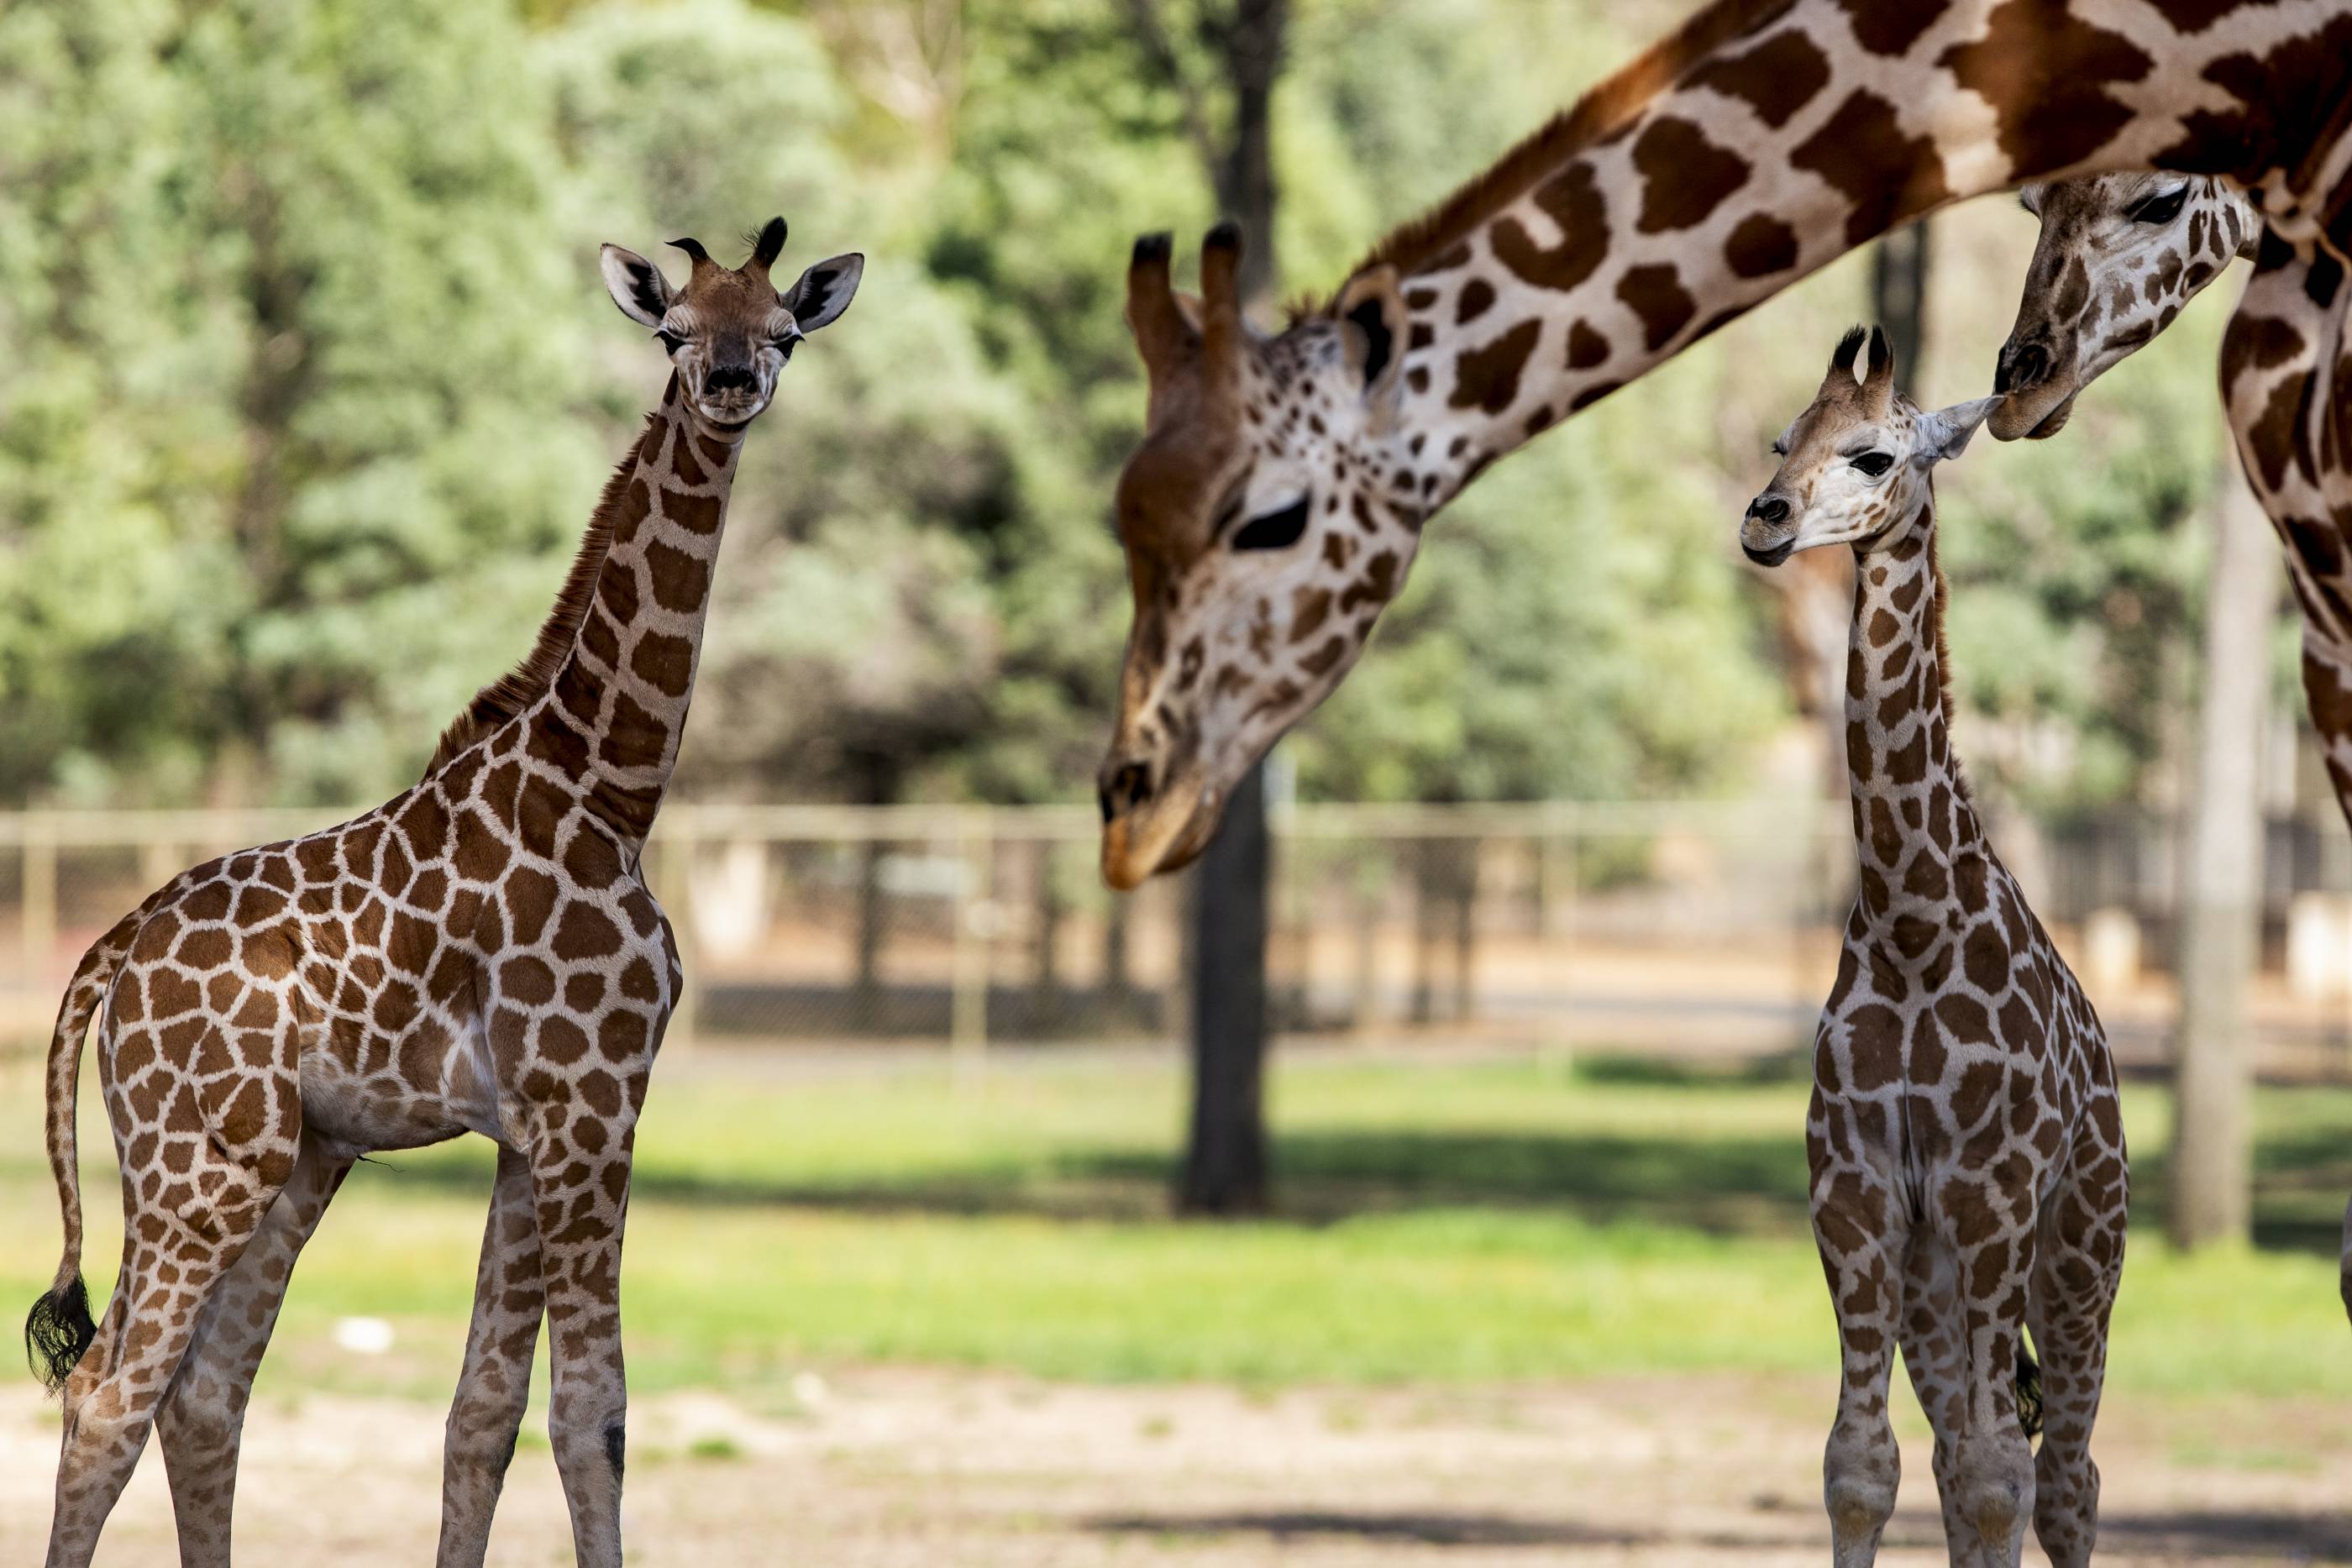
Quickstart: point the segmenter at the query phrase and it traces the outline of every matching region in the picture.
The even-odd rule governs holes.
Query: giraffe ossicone
[[[478,1565],[528,1396],[540,1323],[549,1323],[551,1440],[582,1565],[617,1568],[625,1409],[618,1291],[635,1124],[680,981],[676,944],[639,860],[678,757],[737,455],[797,342],[846,309],[863,271],[856,254],[816,263],[782,293],[768,279],[786,234],[778,218],[761,228],[742,267],[723,267],[690,239],[691,277],[678,287],[636,254],[605,246],[601,268],[617,306],[659,339],[674,368],[659,407],[606,487],[563,590],[523,664],[483,691],[444,736],[424,779],[380,808],[320,833],[236,852],[183,873],[109,931],[80,961],[61,1009],[47,1062],[47,1143],[66,1231],[60,1269],[27,1327],[37,1369],[63,1394],[65,1419],[48,1568],[83,1568],[152,1427],[165,1455],[184,1564],[226,1565],[241,1428],[251,1388],[299,1253],[358,1156],[481,1133],[499,1147],[467,1352],[445,1447],[440,1563]],[[95,1019],[102,1091],[122,1168],[127,1231],[118,1286],[101,1321],[87,1315],[73,1116],[80,1054]]]
[[[1807,1140],[1811,1220],[1836,1313],[1843,1364],[1837,1414],[1824,1456],[1824,1494],[1840,1568],[1870,1563],[1895,1506],[1900,1466],[1886,1395],[1897,1347],[1935,1435],[1933,1464],[1952,1562],[2002,1568],[2019,1563],[2028,1521],[2056,1568],[2087,1564],[2095,1537],[2098,1472],[2089,1454],[2126,1231],[2127,1168],[2114,1063],[2097,1015],[1990,842],[1954,754],[1932,469],[1962,451],[1999,397],[1925,412],[1896,392],[1885,339],[1856,329],[1839,345],[1814,400],[1774,445],[1781,465],[1742,517],[1739,542],[1750,558],[1775,566],[1795,550],[1844,544],[1856,558],[1846,686],[1847,749],[1859,882],[1833,987],[1817,1029]],[[2042,1358],[2037,1378],[2024,1344],[2028,1329]],[[2034,1415],[2043,1436],[2038,1457],[2029,1446]],[[2023,1396],[2038,1381],[2038,1410]]]

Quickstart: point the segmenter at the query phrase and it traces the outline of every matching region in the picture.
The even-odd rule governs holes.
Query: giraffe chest
[[[1914,1192],[1928,1190],[1951,1173],[2021,1160],[2044,1187],[2060,1176],[2086,1108],[2113,1082],[2104,1035],[2074,978],[2002,873],[1976,917],[1938,922],[1939,936],[1924,952],[1906,956],[1879,929],[1859,916],[1849,930],[1837,984],[1816,1034],[1813,1138],[1826,1157],[1882,1170]]]

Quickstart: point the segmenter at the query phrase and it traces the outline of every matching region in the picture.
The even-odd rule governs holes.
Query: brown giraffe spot
[[[1936,1085],[1941,1082],[1947,1067],[1948,1054],[1942,1033],[1931,1013],[1922,1011],[1914,1017],[1907,1072],[1908,1080],[1915,1084]]]
[[[1664,116],[1651,122],[1636,140],[1631,153],[1634,166],[1645,183],[1638,230],[1648,235],[1690,228],[1709,217],[1723,200],[1744,185],[1751,170],[1744,157],[1709,141],[1698,127],[1685,120]]]
[[[1580,319],[1571,324],[1567,340],[1567,364],[1570,369],[1579,371],[1591,369],[1604,362],[1612,352],[1607,339],[1585,321]]]
[[[1857,41],[1865,49],[1880,56],[1901,57],[1906,53],[1948,9],[1949,0],[1907,0],[1905,5],[1890,6],[1865,0],[1838,0],[1847,12]]]
[[[1542,321],[1533,319],[1521,322],[1483,347],[1464,353],[1457,361],[1455,384],[1448,402],[1454,408],[1478,407],[1490,415],[1502,413],[1517,397],[1523,369],[1540,335]]]
[[[1999,122],[1998,141],[2017,176],[2023,177],[2086,159],[2131,121],[2133,110],[2106,91],[2111,84],[2143,80],[2155,62],[2129,39],[2097,27],[2071,8],[2049,6],[2041,0],[2007,0],[1991,10],[1982,37],[1949,47],[1938,60],[1963,89],[1975,92],[1991,105]]]
[[[1851,94],[1826,122],[1790,153],[1790,162],[1819,175],[1848,198],[1852,204],[1845,230],[1849,244],[1859,245],[1897,223],[1942,203],[1951,195],[1939,152],[1930,138],[1903,135],[1892,103],[1864,89]]]
[[[1321,587],[1301,586],[1294,594],[1290,641],[1294,645],[1309,638],[1324,624],[1331,607],[1332,596],[1329,591]],[[1188,660],[1196,672],[1200,657],[1200,644],[1197,639],[1187,650]],[[1191,684],[1188,678],[1181,684],[1187,685]]]
[[[1735,276],[1744,278],[1759,278],[1793,268],[1799,256],[1798,236],[1792,227],[1776,217],[1759,212],[1742,219],[1726,240],[1725,259]]]
[[[1538,287],[1565,291],[1583,282],[1599,265],[1608,247],[1606,206],[1590,163],[1580,159],[1530,193],[1535,204],[1560,228],[1561,239],[1549,249],[1538,246],[1517,217],[1506,214],[1494,226],[1491,242],[1496,257],[1525,282]]]
[[[648,1023],[643,1015],[623,1009],[616,1009],[604,1016],[598,1024],[598,1049],[608,1061],[625,1061],[635,1059],[645,1049],[650,1038]],[[626,989],[625,975],[623,988]]]
[[[1320,647],[1299,660],[1302,667],[1309,675],[1319,676],[1327,673],[1338,664],[1344,653],[1346,645],[1343,637],[1334,635]]]
[[[1696,314],[1696,302],[1680,283],[1676,270],[1671,264],[1652,264],[1629,268],[1617,286],[1616,294],[1643,323],[1645,346],[1654,351],[1663,348]]]
[[[695,646],[689,639],[648,631],[641,634],[630,659],[630,666],[634,673],[664,695],[674,697],[685,695],[690,685],[694,668]]]
[[[584,618],[579,645],[586,650],[600,670],[618,670],[620,659],[619,628],[610,616],[598,608]],[[589,695],[590,701],[584,711],[580,706],[567,703],[575,716],[593,721],[593,688],[584,682],[567,678],[564,684],[567,690],[577,690]],[[562,674],[570,678],[574,672],[568,667]]]
[[[1360,606],[1377,609],[1392,598],[1395,591],[1398,559],[1394,553],[1383,550],[1375,555],[1366,564],[1366,578],[1349,586],[1342,593],[1339,602],[1339,612],[1346,616]]]
[[[614,517],[614,537],[616,543],[626,544],[633,542],[652,507],[652,491],[644,477],[633,477],[625,491]]]
[[[609,915],[586,902],[574,899],[565,904],[551,946],[558,957],[573,963],[606,956],[620,951],[623,935]]]
[[[498,980],[502,993],[508,998],[527,1007],[540,1007],[552,1000],[556,990],[553,972],[544,960],[527,954],[509,957],[499,967]]]
[[[513,817],[523,845],[537,854],[551,855],[562,821],[571,810],[572,801],[562,789],[543,776],[534,773],[524,781]]]
[[[1916,961],[1940,938],[1941,928],[1933,923],[1907,915],[1897,917],[1893,928],[1893,936],[1896,947],[1906,959]]]
[[[1686,79],[1689,86],[1704,88],[1746,101],[1769,128],[1778,129],[1827,85],[1831,75],[1828,58],[1803,32],[1792,27],[1771,36],[1746,53],[1716,59],[1698,67]]]
[[[647,546],[644,556],[650,572],[654,600],[665,609],[682,613],[701,608],[708,596],[710,569],[708,561],[656,540]]]
[[[1889,1009],[1873,1004],[1856,1009],[1848,1021],[1848,1053],[1851,1090],[1858,1093],[1874,1092],[1896,1081],[1902,1073],[1901,1019]]]
[[[552,914],[561,893],[554,877],[531,866],[518,867],[508,879],[505,889],[507,909],[511,924],[511,940],[518,945],[536,944]]]
[[[716,531],[719,526],[724,503],[721,497],[714,495],[696,495],[665,488],[662,499],[663,513],[667,519],[697,534],[708,535]]]
[[[1493,306],[1496,298],[1496,290],[1486,279],[1474,277],[1464,284],[1457,300],[1456,325],[1465,325],[1475,319]]]
[[[586,1031],[571,1019],[559,1014],[540,1019],[535,1040],[536,1050],[542,1059],[557,1066],[567,1066],[584,1058],[589,1052],[591,1042]]]

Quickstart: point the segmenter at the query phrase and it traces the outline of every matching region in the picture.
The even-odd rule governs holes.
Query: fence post
[[[987,1006],[990,977],[988,930],[990,885],[993,855],[992,821],[986,810],[974,809],[959,814],[958,846],[961,862],[953,913],[952,983],[950,1032],[951,1072],[960,1088],[976,1083],[985,1066],[987,1045]]]
[[[55,821],[46,812],[27,812],[23,819],[20,934],[23,945],[24,978],[26,988],[37,993],[47,989],[47,977],[58,936],[58,838]]]
[[[675,806],[662,816],[662,833],[655,845],[655,893],[669,921],[683,977],[664,1040],[665,1047],[682,1054],[691,1054],[697,1046],[700,982],[692,910],[691,872],[696,835],[696,812],[692,807]]]

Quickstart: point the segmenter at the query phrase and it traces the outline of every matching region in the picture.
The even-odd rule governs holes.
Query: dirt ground
[[[1052,1386],[997,1375],[885,1369],[800,1379],[796,1413],[762,1416],[714,1395],[640,1399],[633,1413],[625,1523],[635,1564],[793,1563],[844,1568],[1071,1568],[1161,1563],[1209,1568],[1526,1568],[1534,1564],[1818,1564],[1827,1547],[1816,1479],[1829,1391],[1811,1381],[1740,1376],[1607,1381],[1539,1389],[1306,1390],[1263,1396],[1228,1389]],[[2112,1401],[2099,1437],[2105,1491],[2102,1563],[2352,1562],[2352,1412],[2315,1402],[2179,1406]],[[249,1424],[238,1538],[241,1561],[371,1568],[430,1562],[436,1536],[440,1414],[412,1402],[324,1398],[256,1409]],[[57,1417],[19,1383],[0,1393],[0,1563],[37,1562],[46,1524]],[[489,1559],[501,1568],[571,1562],[559,1485],[544,1443],[528,1443],[516,1459]],[[167,1494],[152,1448],[111,1525],[99,1563],[127,1568],[173,1562]],[[1943,1563],[1922,1433],[1905,1431],[1909,1481],[1883,1562],[1905,1566]]]

